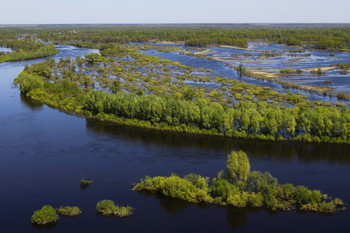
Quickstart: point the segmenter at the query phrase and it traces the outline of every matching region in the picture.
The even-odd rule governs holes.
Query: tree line
[[[272,140],[294,140],[324,142],[335,142],[350,143],[350,109],[342,107],[307,105],[298,105],[290,107],[262,102],[242,101],[235,103],[230,107],[211,101],[206,98],[199,98],[192,100],[179,99],[175,96],[169,95],[145,95],[133,93],[118,92],[114,94],[84,89],[76,83],[68,80],[64,80],[54,83],[47,81],[37,74],[25,71],[15,80],[20,87],[22,93],[70,112],[79,112],[86,116],[104,120],[136,125],[142,127],[204,134],[219,135],[234,137],[267,139]]]
[[[102,25],[98,26],[94,25],[62,26],[50,26],[18,28],[6,28],[0,29],[0,38],[12,38],[16,36],[29,35],[34,35],[46,41],[50,41],[58,43],[80,42],[99,43],[115,43],[126,44],[132,42],[146,42],[163,41],[184,42],[189,45],[198,46],[226,45],[245,46],[247,41],[254,40],[264,40],[296,46],[301,46],[305,44],[310,44],[315,49],[338,50],[346,50],[350,43],[350,28],[346,25],[274,25],[268,26],[260,25],[146,25],[142,26],[134,25]]]

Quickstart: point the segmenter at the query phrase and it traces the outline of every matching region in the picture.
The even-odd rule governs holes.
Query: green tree
[[[242,151],[232,151],[228,156],[226,168],[227,170],[227,174],[228,178],[234,182],[241,182],[246,183],[247,180],[250,172],[250,165],[249,160],[246,153]]]

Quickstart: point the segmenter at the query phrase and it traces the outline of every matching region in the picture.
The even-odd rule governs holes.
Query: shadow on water
[[[246,208],[242,208],[226,207],[221,207],[227,209],[227,212],[226,219],[229,225],[232,229],[236,229],[244,227],[248,221],[249,215],[252,211],[250,209]],[[259,211],[261,210],[257,210],[255,211]]]
[[[154,198],[159,201],[159,206],[166,210],[169,215],[175,215],[188,208],[192,207],[196,207],[202,210],[212,208],[217,206],[200,203],[192,203],[182,200],[164,196],[160,194],[146,191],[136,191],[141,195]],[[221,209],[225,209],[227,212],[226,219],[230,226],[234,229],[240,228],[245,226],[248,220],[250,213],[255,212],[268,212],[267,210],[263,209],[239,208],[223,206],[217,208]]]
[[[31,100],[21,94],[20,95],[20,100],[22,104],[30,109],[35,111],[42,110],[43,108],[43,104],[39,102]]]
[[[58,223],[59,222],[56,222],[52,223],[44,225],[40,225],[32,223],[32,226],[34,229],[43,231],[52,229],[56,227]]]
[[[233,150],[243,150],[253,157],[270,159],[287,161],[297,159],[304,163],[308,163],[320,161],[325,161],[329,163],[343,163],[350,164],[350,157],[349,153],[350,145],[336,144],[322,144],[312,143],[290,142],[272,142],[256,140],[248,140],[220,137],[180,134],[169,132],[155,131],[125,126],[110,124],[87,119],[86,122],[87,129],[91,132],[102,135],[108,135],[112,137],[124,139],[136,142],[141,142],[147,144],[154,144],[158,146],[178,148],[199,148],[208,151],[216,151],[215,155],[225,157],[227,153]]]
[[[159,201],[159,205],[164,209],[165,209],[168,214],[170,215],[174,215],[179,212],[188,208],[191,206],[196,205],[201,206],[203,209],[203,205],[195,204],[182,200],[164,196],[160,194],[147,191],[137,191],[137,193],[146,197],[149,197],[157,199]]]

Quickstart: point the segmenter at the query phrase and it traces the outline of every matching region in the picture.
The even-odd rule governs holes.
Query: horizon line
[[[219,23],[3,23],[5,24],[0,23],[0,25],[204,25],[234,25],[238,25],[259,24],[264,25],[268,24],[272,25],[277,24],[299,24],[303,25],[312,24],[350,24],[350,22],[326,22],[328,23],[322,22],[258,22],[234,23],[228,23],[223,22]]]

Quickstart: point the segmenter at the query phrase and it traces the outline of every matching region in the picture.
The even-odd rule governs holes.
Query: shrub
[[[113,215],[119,217],[127,217],[131,215],[132,215],[134,209],[132,207],[128,206],[121,206],[115,205],[114,201],[110,200],[102,200],[97,203],[96,206],[97,211],[103,214],[104,215]]]
[[[80,186],[85,187],[90,185],[93,184],[93,180],[87,180],[84,178],[83,177],[80,181]]]
[[[79,207],[73,206],[61,206],[61,207],[57,209],[58,214],[62,216],[73,216],[80,215],[82,212]]]

